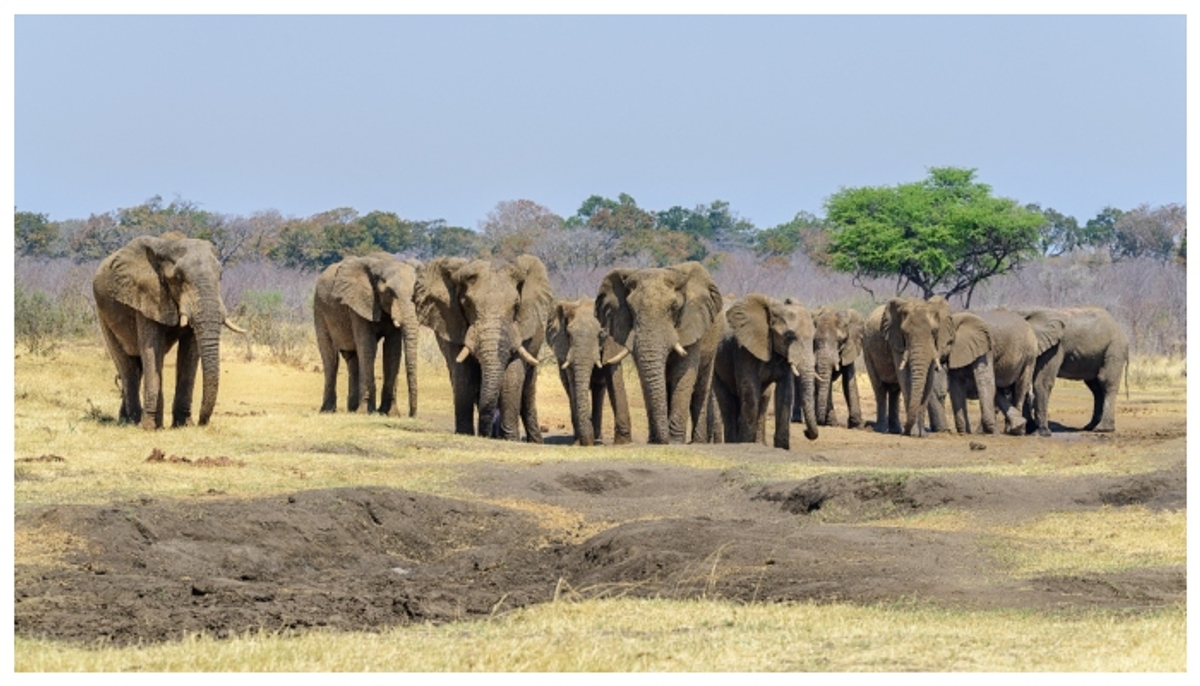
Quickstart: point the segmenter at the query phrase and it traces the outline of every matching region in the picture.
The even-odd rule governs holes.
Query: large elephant
[[[543,442],[536,409],[537,356],[545,339],[547,319],[553,296],[544,265],[537,257],[522,255],[511,261],[469,260],[447,256],[434,259],[419,270],[415,290],[415,300],[420,321],[434,331],[449,371],[455,407],[455,431],[462,434],[474,434],[477,420],[478,434],[519,440],[519,420],[525,427],[527,441],[538,443]]]
[[[1101,432],[1115,431],[1115,400],[1120,386],[1122,373],[1127,374],[1129,344],[1127,335],[1108,311],[1100,307],[1078,307],[1062,309],[1038,308],[1017,310],[1032,327],[1038,343],[1038,356],[1034,371],[1032,413],[1038,435],[1049,436],[1048,403],[1056,378],[1083,380],[1092,393],[1094,400],[1092,418],[1083,429]]]
[[[857,360],[862,353],[865,319],[858,311],[821,307],[812,312],[816,379],[816,408],[818,424],[828,426],[836,426],[841,424],[834,406],[833,397],[834,381],[841,379],[842,391],[848,410],[848,428],[857,428],[863,426],[861,406],[857,384]],[[792,419],[795,423],[804,420],[800,405],[795,405]]]
[[[664,268],[614,269],[604,277],[595,301],[596,315],[616,344],[624,349],[620,356],[632,353],[642,386],[649,423],[649,441],[653,443],[682,442],[686,441],[689,415],[692,422],[692,442],[708,442],[707,408],[712,379],[713,359],[726,321],[721,317],[723,300],[719,290],[705,268],[695,261]]]
[[[605,397],[609,397],[614,417],[613,445],[631,443],[631,421],[620,360],[611,365],[604,362],[618,357],[621,350],[610,338],[594,314],[594,300],[585,298],[577,301],[556,301],[547,326],[547,339],[559,363],[559,375],[568,397],[575,440],[578,445],[591,446],[601,438]]]
[[[348,371],[347,410],[353,412],[363,408],[368,414],[376,411],[375,361],[379,340],[383,340],[383,364],[382,387],[377,410],[384,414],[397,414],[396,387],[401,357],[404,356],[408,394],[408,417],[417,414],[417,360],[419,324],[413,299],[418,263],[403,262],[382,251],[359,257],[349,257],[326,268],[317,279],[313,308],[316,338],[324,369],[324,388],[321,412],[333,412],[336,408],[336,380],[340,356],[346,359]]]
[[[898,297],[877,308],[867,319],[864,337],[864,359],[877,403],[876,430],[920,436],[925,433],[924,416],[928,411],[933,432],[947,430],[943,406],[934,391],[941,373],[969,366],[972,375],[991,369],[978,359],[990,350],[985,327],[979,328],[970,323],[956,337],[956,321],[952,319],[948,302],[938,295],[928,300]],[[905,402],[905,418],[901,427],[898,399],[902,394]]]
[[[728,326],[719,344],[714,367],[712,393],[720,410],[725,442],[766,442],[766,418],[772,385],[774,389],[774,448],[790,449],[790,421],[795,403],[801,405],[806,423],[805,436],[811,440],[818,438],[817,412],[814,407],[814,364],[812,315],[804,306],[791,300],[780,301],[760,294],[751,294],[735,302],[726,312]]]
[[[96,308],[103,336],[120,378],[122,397],[119,419],[149,429],[162,428],[164,410],[162,376],[164,355],[178,342],[176,383],[172,412],[172,426],[190,425],[193,394],[198,364],[202,372],[202,396],[198,424],[207,425],[216,404],[220,375],[219,343],[222,325],[240,333],[245,332],[229,322],[220,291],[221,267],[216,250],[209,241],[186,238],[174,231],[159,237],[139,236],[104,259],[98,268],[93,281]],[[145,398],[145,413],[139,394],[139,386]]]

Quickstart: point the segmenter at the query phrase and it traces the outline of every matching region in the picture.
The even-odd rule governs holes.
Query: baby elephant
[[[585,298],[575,301],[559,301],[555,303],[547,327],[546,336],[559,363],[559,375],[569,400],[575,444],[590,447],[601,438],[602,430],[604,399],[607,393],[614,415],[614,445],[631,443],[631,423],[621,366],[626,351],[609,337],[595,315],[593,300]]]
[[[790,299],[781,301],[758,294],[751,294],[735,302],[726,312],[728,325],[718,348],[714,369],[713,394],[721,413],[725,442],[766,442],[766,412],[770,399],[768,394],[774,385],[775,420],[774,447],[785,449],[790,448],[790,422],[797,386],[806,423],[805,437],[813,441],[818,435],[814,398],[813,322],[808,309]]]

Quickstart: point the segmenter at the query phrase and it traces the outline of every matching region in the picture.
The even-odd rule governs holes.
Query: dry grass
[[[89,343],[68,346],[53,360],[25,355],[14,360],[14,501],[17,509],[39,504],[116,502],[141,497],[257,496],[308,489],[368,484],[460,497],[472,496],[457,480],[462,466],[482,461],[515,465],[559,461],[639,461],[736,472],[739,479],[753,483],[805,478],[841,470],[899,474],[968,472],[1003,475],[1130,474],[1155,470],[1163,463],[1153,451],[1183,452],[1186,436],[1148,442],[1145,450],[1020,437],[987,436],[988,451],[969,451],[969,437],[937,436],[920,441],[862,431],[828,430],[813,444],[796,435],[793,453],[733,451],[723,446],[645,446],[646,421],[635,373],[627,369],[636,444],[592,449],[491,441],[452,434],[451,391],[438,352],[423,342],[419,418],[317,413],[323,379],[317,363],[298,366],[246,361],[243,350],[226,342],[218,410],[209,427],[146,432],[113,422],[119,402],[111,363],[102,347]],[[1185,669],[1185,607],[1132,617],[1106,613],[954,612],[914,606],[864,607],[829,605],[740,606],[726,603],[621,600],[541,605],[476,624],[407,627],[380,634],[251,635],[221,642],[205,638],[154,647],[94,650],[20,638],[14,642],[17,671],[728,671],[881,671],[926,670],[1152,671]],[[871,524],[975,532],[990,545],[1001,569],[1019,576],[1087,570],[1100,572],[1184,562],[1186,514],[1129,509],[1060,514],[1002,528],[962,513],[939,511]],[[1117,416],[1170,426],[1186,414],[1185,378],[1168,365],[1163,372],[1139,372],[1128,401],[1122,396]],[[22,561],[51,565],[79,541],[62,531],[19,531],[14,552]],[[539,377],[540,422],[556,434],[569,427],[569,408],[552,364]],[[582,539],[595,528],[575,513],[534,503],[507,501],[498,504],[530,511],[549,528]],[[1084,424],[1092,400],[1081,383],[1062,382],[1055,388],[1055,418],[1068,426]],[[145,461],[156,447],[168,455],[233,458],[241,466],[207,467]],[[946,450],[961,451],[961,463],[950,469],[928,456]],[[865,417],[874,418],[869,384],[860,379]]]
[[[199,637],[179,643],[121,649],[88,649],[18,638],[15,645],[16,671],[180,672],[195,671],[307,672],[312,671],[499,672],[790,671],[847,672],[937,671],[1150,672],[1186,670],[1186,609],[1177,607],[1131,617],[1102,611],[1060,616],[1027,612],[965,612],[914,605],[874,606],[787,604],[745,606],[720,602],[621,599],[540,605],[477,623],[402,627],[377,634],[313,632],[297,637],[253,633],[231,641]]]

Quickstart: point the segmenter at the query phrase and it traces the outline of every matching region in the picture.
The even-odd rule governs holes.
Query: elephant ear
[[[544,332],[554,298],[549,281],[546,268],[540,259],[531,255],[519,255],[509,269],[520,295],[520,302],[517,309],[516,319],[518,328],[522,341],[530,340],[539,332]]]
[[[726,312],[726,317],[737,343],[761,361],[768,362],[771,356],[770,333],[770,300],[765,296],[758,294],[751,294],[735,302]]]
[[[609,339],[615,345],[628,348],[633,322],[632,315],[627,301],[629,290],[626,281],[634,272],[629,269],[613,269],[603,279],[595,299],[594,312],[601,324],[610,334]]]
[[[838,313],[839,329],[844,329],[845,337],[839,336],[840,341],[839,350],[840,364],[844,367],[854,364],[862,352],[862,343],[865,332],[865,321],[863,315],[855,310],[845,310]]]
[[[926,300],[929,315],[932,319],[932,324],[936,328],[935,345],[940,358],[945,359],[951,352],[950,348],[954,342],[955,334],[949,302],[943,296],[935,295]]]
[[[884,309],[881,322],[881,328],[885,335],[891,348],[898,353],[904,351],[904,340],[901,328],[904,314],[912,307],[908,299],[896,297],[889,300]]]
[[[723,298],[718,288],[706,269],[699,262],[687,262],[670,268],[678,274],[676,288],[684,295],[684,302],[678,316],[677,331],[680,344],[685,347],[692,345],[702,337],[712,326],[723,310]]]
[[[950,325],[953,330],[953,341],[950,348],[948,366],[952,369],[958,369],[967,366],[991,350],[992,342],[990,331],[985,321],[977,315],[967,312],[950,315]]]
[[[452,275],[467,263],[466,259],[458,257],[439,257],[426,264],[419,270],[414,288],[414,298],[420,322],[431,329],[442,340],[461,345],[464,341],[468,325],[466,318],[458,299],[458,286]]]
[[[168,326],[177,326],[179,322],[178,304],[173,300],[162,273],[162,269],[171,267],[166,242],[174,239],[148,236],[139,236],[105,260],[112,277],[115,299],[139,312],[150,319]]]
[[[570,348],[570,339],[568,333],[568,326],[580,304],[575,302],[559,300],[554,303],[546,328],[547,339],[551,346],[556,358],[560,363],[567,359],[567,355]]]
[[[382,313],[374,285],[378,275],[373,269],[371,261],[363,258],[349,257],[340,263],[334,276],[332,294],[336,301],[348,307],[360,317],[368,321],[377,322],[381,319]]]
[[[1037,340],[1038,354],[1040,356],[1060,342],[1065,329],[1065,320],[1059,312],[1052,310],[1035,310],[1023,314],[1032,329]]]

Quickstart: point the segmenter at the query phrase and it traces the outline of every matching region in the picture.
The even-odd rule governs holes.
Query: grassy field
[[[1154,470],[1160,443],[1147,440],[1143,449],[1100,445],[1081,448],[1024,437],[1008,440],[1006,455],[951,465],[929,462],[909,438],[906,453],[884,465],[872,465],[862,446],[900,440],[860,431],[826,447],[832,465],[802,459],[743,465],[732,452],[707,446],[646,446],[584,450],[565,445],[534,446],[454,436],[448,383],[435,354],[422,353],[419,418],[317,413],[323,378],[315,359],[289,366],[245,358],[243,346],[225,344],[218,410],[209,426],[149,433],[115,423],[118,400],[112,364],[101,346],[80,342],[49,358],[17,353],[14,380],[14,499],[16,509],[55,504],[102,504],[139,498],[252,497],[319,488],[359,485],[387,486],[458,498],[475,497],[457,478],[467,465],[628,460],[739,472],[742,478],[763,483],[868,468],[901,475],[965,472],[1013,475],[1132,474]],[[908,601],[878,605],[791,603],[751,606],[712,599],[689,601],[614,599],[546,603],[470,623],[407,626],[378,633],[313,632],[299,637],[258,632],[221,640],[205,636],[174,644],[118,648],[80,646],[19,637],[13,646],[16,671],[1181,671],[1186,669],[1186,607],[1133,614],[1115,611],[956,611]],[[996,522],[957,512],[936,512],[872,523],[881,526],[974,531],[987,541],[1004,573],[1020,578],[1062,570],[1110,571],[1186,562],[1186,513],[1133,507],[1053,514],[1017,522]],[[1182,362],[1146,360],[1131,365],[1131,400],[1118,402],[1118,431],[1138,421],[1148,435],[1187,416]],[[20,563],[60,565],[64,552],[80,545],[67,531],[17,530],[13,554]],[[539,380],[540,423],[559,435],[570,425],[566,400],[552,365],[546,365]],[[1069,423],[1088,411],[1091,400],[1081,383],[1059,382],[1052,407]],[[146,463],[155,450],[193,460],[226,457],[235,464],[228,469]],[[580,530],[577,514],[530,506],[544,527]],[[646,420],[633,373],[629,384],[636,442],[644,443]],[[865,416],[874,417],[870,385],[861,380]]]

